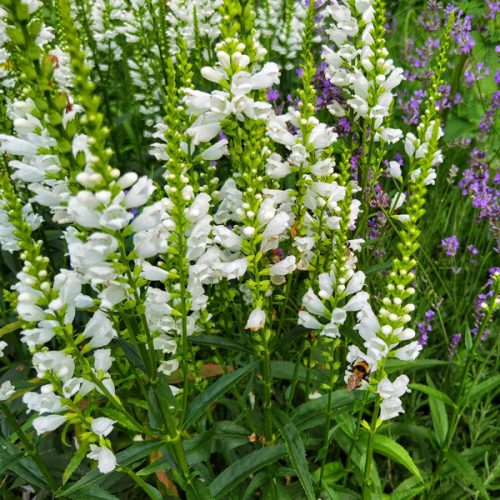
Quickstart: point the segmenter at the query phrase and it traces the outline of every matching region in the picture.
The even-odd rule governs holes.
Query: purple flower
[[[462,177],[458,184],[462,191],[463,196],[470,197],[473,207],[479,210],[478,218],[488,220],[491,232],[497,236],[500,231],[500,191],[497,187],[498,172],[491,180],[490,167],[486,161],[486,152],[475,147],[470,154],[470,168],[464,170]]]
[[[460,342],[462,337],[462,333],[455,333],[452,337],[448,350],[448,359],[451,360],[454,356],[456,353],[457,347]]]
[[[419,339],[418,341],[421,346],[426,346],[428,343],[429,334],[433,331],[432,322],[435,316],[435,311],[432,309],[430,309],[425,312],[423,320],[418,323],[417,327],[419,331]]]
[[[346,117],[341,117],[338,122],[337,130],[338,130],[340,136],[348,135],[350,133],[351,129],[351,124],[348,118]]]
[[[500,272],[500,267],[494,267],[489,269],[489,274],[488,279],[483,287],[481,293],[479,293],[474,302],[474,325],[471,331],[472,335],[476,337],[486,317],[486,311],[483,307],[483,304],[487,303],[492,300],[494,293],[494,276]],[[487,339],[491,332],[486,324],[481,338],[481,342]],[[490,324],[494,319],[490,318]]]
[[[455,20],[452,28],[451,35],[458,46],[456,51],[460,54],[470,54],[476,43],[474,39],[471,35],[472,29],[472,22],[473,16],[469,15],[465,15],[463,11],[453,6],[453,4],[449,4],[444,11],[449,15],[453,10],[455,13]]]
[[[467,250],[472,254],[470,255],[478,255],[479,251],[478,250],[474,245],[471,244],[466,246]]]
[[[471,71],[467,70],[464,73],[465,82],[468,87],[472,86],[475,82],[485,78],[485,77],[489,76],[489,71],[490,71],[489,67],[486,67],[483,62],[478,62],[475,69],[471,67]]]
[[[452,257],[454,257],[460,245],[459,242],[458,238],[454,235],[453,235],[443,239],[441,242],[441,246],[444,250],[446,255]]]
[[[490,20],[495,20],[495,19],[497,15],[500,11],[500,2],[498,1],[490,0],[486,0],[487,11],[485,13],[485,17]]]
[[[273,102],[279,99],[280,98],[280,94],[278,90],[274,89],[272,87],[268,89],[266,93],[266,100],[269,102]]]

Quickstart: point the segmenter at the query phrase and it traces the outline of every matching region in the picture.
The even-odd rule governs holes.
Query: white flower
[[[106,474],[113,471],[116,467],[116,457],[110,449],[106,447],[101,447],[91,443],[90,447],[90,451],[87,455],[88,458],[98,461],[98,469],[102,474]]]
[[[394,356],[401,360],[407,361],[411,361],[415,360],[418,356],[422,348],[418,341],[414,341],[394,351]]]
[[[29,348],[33,348],[37,346],[42,345],[46,343],[52,339],[55,335],[55,331],[53,329],[54,325],[50,325],[48,321],[43,321],[39,323],[39,328],[28,329],[21,332],[22,336],[21,341],[27,344]]]
[[[117,283],[111,285],[107,287],[98,294],[98,297],[101,302],[99,306],[103,309],[109,310],[122,301],[126,298],[127,294],[127,285],[122,283]]]
[[[344,307],[344,311],[359,311],[365,308],[368,304],[369,294],[366,292],[359,292],[352,297]]]
[[[323,315],[326,313],[326,309],[323,303],[319,297],[314,293],[312,289],[309,289],[304,296],[302,301],[302,305],[311,313],[315,315]]]
[[[419,141],[413,133],[407,133],[405,140],[405,146],[404,144],[405,151],[409,157],[413,156],[419,144]]]
[[[80,191],[77,196],[70,199],[68,205],[68,213],[75,222],[85,227],[92,228],[99,227],[100,222],[99,221],[101,215],[97,208],[100,204],[100,203],[90,191]]]
[[[4,341],[0,341],[0,357],[3,357],[4,355],[4,349],[9,345]]]
[[[244,275],[248,267],[248,260],[245,258],[241,258],[230,262],[222,262],[216,266],[217,268],[225,278],[229,280],[233,279],[237,279]]]
[[[3,153],[7,153],[11,155],[16,156],[33,157],[37,152],[39,146],[26,140],[20,139],[16,137],[4,134],[0,134],[0,151]]]
[[[145,176],[143,176],[135,183],[125,197],[124,202],[126,208],[133,208],[141,206],[145,204],[149,199],[151,195],[156,189],[154,185],[152,180]]]
[[[4,381],[0,387],[0,401],[5,401],[9,399],[14,393],[15,392],[15,388],[11,383],[10,381]]]
[[[218,70],[212,67],[203,67],[201,70],[201,75],[207,80],[216,83],[220,83],[227,76],[221,71],[223,70]]]
[[[187,210],[186,215],[189,221],[193,223],[197,222],[205,217],[208,213],[210,206],[211,197],[206,193],[199,193],[193,201],[191,205]]]
[[[296,266],[296,260],[295,256],[288,256],[270,267],[270,272],[271,276],[284,276],[293,272]]]
[[[383,421],[393,418],[404,412],[401,401],[398,397],[392,397],[387,399],[382,400],[380,407],[380,419]]]
[[[218,135],[221,130],[221,125],[220,121],[222,118],[219,113],[207,112],[199,117],[185,132],[193,138],[192,142],[195,146],[203,142],[208,142]]]
[[[276,63],[272,62],[267,62],[260,71],[251,76],[250,83],[252,89],[266,89],[270,87],[279,83],[280,71],[279,67]]]
[[[380,325],[378,320],[371,307],[367,306],[361,310],[357,313],[357,317],[358,323],[354,326],[354,330],[357,330],[361,337],[366,341],[367,341],[376,336],[380,329]]]
[[[228,154],[228,139],[223,139],[201,152],[201,158],[207,161],[212,161],[220,159],[223,156]]]
[[[34,13],[37,10],[43,5],[41,1],[37,0],[21,0],[21,4],[23,4],[27,6],[28,7],[28,11],[30,15]]]
[[[129,222],[133,217],[133,215],[120,205],[116,204],[112,204],[105,209],[99,219],[99,224],[104,227],[111,230],[119,230],[124,228]],[[140,200],[139,194],[135,200],[135,201]]]
[[[253,331],[257,331],[263,328],[266,319],[265,313],[261,308],[257,307],[251,313],[249,317],[245,328]]]
[[[357,271],[359,272],[354,273],[347,285],[345,292],[346,296],[359,292],[363,288],[365,280],[365,274],[361,271]]]
[[[29,411],[35,411],[40,414],[53,413],[59,413],[66,410],[67,406],[61,403],[61,397],[55,394],[51,385],[47,384],[41,388],[41,393],[29,392],[23,395],[22,401],[27,406]]]
[[[381,138],[386,142],[392,144],[397,142],[402,138],[403,134],[401,130],[400,129],[388,128],[384,128],[380,133]]]
[[[111,367],[114,359],[111,355],[111,349],[100,349],[95,351],[94,352],[94,366],[96,370],[100,370],[106,373]]]
[[[140,266],[142,267],[141,274],[142,277],[150,281],[164,281],[168,276],[168,272],[160,268],[161,267],[154,266],[147,262],[145,262]]]
[[[392,382],[386,377],[380,381],[377,387],[377,393],[384,399],[392,397],[400,397],[407,392],[411,392],[408,388],[409,378],[405,375],[400,375]]]
[[[240,250],[241,246],[241,237],[233,231],[225,226],[219,225],[213,227],[213,232],[214,242],[221,245],[225,248],[234,252]]]
[[[289,162],[283,162],[281,156],[277,153],[272,153],[268,158],[266,162],[266,170],[269,176],[277,179],[282,178],[286,176],[291,172],[291,168]]]
[[[114,424],[117,423],[113,420],[105,417],[99,417],[92,420],[91,425],[92,430],[97,436],[102,437],[106,437],[112,432]]]
[[[138,174],[134,172],[128,172],[122,176],[118,179],[117,183],[122,189],[126,189],[128,188],[137,182],[138,178]]]
[[[389,351],[389,347],[384,340],[379,337],[375,336],[376,337],[371,337],[368,341],[364,342],[364,346],[366,347],[368,355],[372,358],[377,360],[381,360],[382,358],[387,356]]]
[[[399,178],[402,176],[402,172],[401,165],[396,161],[390,161],[389,164],[389,175],[394,178]]]
[[[298,324],[303,326],[308,329],[322,329],[324,325],[318,321],[315,317],[310,314],[309,312],[301,310],[298,315]]]
[[[33,355],[33,365],[37,371],[38,378],[45,378],[46,372],[52,372],[57,377],[64,381],[66,381],[72,377],[75,369],[75,364],[72,356],[67,355],[60,351],[48,351],[44,352],[38,352]]]
[[[176,358],[169,360],[165,361],[161,361],[158,368],[158,372],[165,374],[167,376],[171,375],[174,372],[179,369],[179,362]]]
[[[60,427],[63,423],[67,421],[66,417],[63,415],[52,414],[54,415],[42,416],[38,417],[33,420],[32,424],[34,428],[38,435],[48,432],[50,432]]]
[[[326,124],[320,123],[313,128],[309,137],[309,143],[316,149],[323,149],[329,146],[334,142],[335,142],[338,136],[331,128],[328,128]]]
[[[90,338],[90,345],[94,348],[100,348],[110,343],[113,338],[117,337],[117,333],[107,315],[100,310],[97,310],[86,326],[83,333],[85,338]]]

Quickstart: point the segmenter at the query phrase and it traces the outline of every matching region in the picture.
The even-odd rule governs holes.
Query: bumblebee
[[[351,365],[351,369],[352,373],[349,378],[347,382],[347,391],[350,392],[361,386],[362,383],[369,380],[370,373],[370,369],[368,364],[365,360],[361,360],[356,362]]]

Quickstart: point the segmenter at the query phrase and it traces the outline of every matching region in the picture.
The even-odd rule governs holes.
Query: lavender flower
[[[464,72],[464,76],[466,84],[470,87],[477,81],[483,79],[489,75],[490,68],[486,66],[483,62],[478,62],[475,69],[471,67],[471,70],[467,70]]]
[[[435,312],[433,309],[429,309],[425,312],[423,320],[418,323],[417,327],[420,334],[418,342],[423,347],[428,344],[428,340],[429,334],[433,331],[432,322],[435,316]]]
[[[450,257],[454,257],[455,256],[460,245],[458,238],[454,235],[453,235],[443,239],[441,242],[441,246],[444,250],[446,255]]]
[[[451,360],[454,356],[456,353],[458,344],[460,343],[462,337],[462,333],[455,333],[452,337],[448,350],[448,358],[451,362]]]
[[[470,155],[470,162],[471,168],[464,170],[462,178],[459,182],[459,186],[462,190],[463,196],[467,196],[471,199],[473,207],[479,209],[479,218],[488,220],[490,226],[490,230],[497,236],[500,231],[500,206],[499,202],[500,196],[500,191],[497,187],[500,181],[500,177],[497,173],[491,180],[489,164],[485,162],[487,152],[474,148]]]
[[[278,90],[271,88],[269,88],[266,93],[266,98],[267,102],[273,102],[279,99],[280,98],[280,94]]]
[[[486,312],[482,305],[487,302],[494,296],[494,276],[500,272],[500,267],[494,267],[489,269],[489,275],[481,293],[479,293],[474,302],[474,325],[471,331],[472,335],[476,337],[481,327],[486,316]],[[490,334],[490,329],[486,326],[481,337],[481,341],[486,340]],[[491,323],[492,318],[490,320]]]
[[[455,19],[451,33],[452,37],[457,44],[457,52],[460,54],[470,54],[476,43],[474,39],[471,35],[472,29],[472,22],[473,16],[469,15],[465,15],[463,11],[453,6],[453,4],[449,4],[444,11],[449,15],[453,10],[455,13]]]
[[[491,128],[494,124],[495,118],[496,113],[500,106],[500,91],[496,91],[493,95],[491,99],[488,107],[480,122],[479,129],[483,134],[487,134]],[[499,80],[498,84],[500,84],[500,70],[495,74],[495,79],[497,79],[497,74]]]
[[[497,15],[500,11],[500,3],[499,1],[491,0],[486,0],[486,4],[487,10],[485,13],[485,17],[490,20],[495,20],[495,19]]]

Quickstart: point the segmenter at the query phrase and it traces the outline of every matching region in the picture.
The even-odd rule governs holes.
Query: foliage
[[[0,301],[0,470],[2,498],[154,498],[220,499],[245,498],[495,498],[500,487],[497,422],[498,370],[499,216],[498,109],[500,105],[499,2],[468,1],[447,5],[435,1],[333,0],[316,1],[260,0],[0,0]]]

